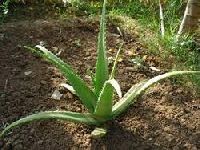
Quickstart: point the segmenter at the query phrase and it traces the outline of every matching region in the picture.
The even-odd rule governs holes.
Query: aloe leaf
[[[100,24],[100,31],[98,37],[98,42],[97,61],[96,65],[95,82],[95,92],[98,97],[103,87],[104,83],[108,80],[109,76],[108,69],[108,61],[106,55],[106,49],[105,32],[106,24],[105,22],[106,0],[104,0],[104,2],[102,12]]]
[[[115,79],[111,79],[111,80],[106,81],[102,90],[100,94],[99,98],[97,102],[96,107],[94,114],[94,115],[104,118],[109,119],[111,115],[112,111],[112,103],[113,93],[113,89],[115,89],[120,98],[122,95],[121,90],[119,85]]]
[[[109,81],[108,79],[108,83],[110,83],[115,90],[119,97],[120,98],[122,98],[122,95],[121,88],[118,82],[114,79],[110,79]]]
[[[85,106],[87,107],[90,112],[93,112],[96,105],[97,98],[95,94],[93,92],[87,85],[73,70],[68,64],[64,62],[59,58],[51,52],[49,51],[44,47],[42,47],[38,45],[39,50],[29,47],[24,47],[38,54],[44,58],[46,59],[57,67],[63,74],[68,80],[76,92],[77,95]]]
[[[181,75],[192,74],[200,74],[200,71],[175,71],[160,75],[159,75],[147,81],[143,82],[140,83],[135,85],[126,93],[122,99],[113,106],[112,111],[112,117],[115,117],[127,109],[127,108],[130,104],[135,102],[136,101],[138,96],[147,89],[154,84],[166,78],[173,76]]]
[[[84,123],[90,125],[98,125],[101,123],[96,120],[97,119],[92,118],[92,115],[90,114],[84,114],[72,112],[64,111],[44,111],[46,112],[41,112],[36,114],[30,115],[15,122],[14,122],[6,127],[1,133],[0,136],[1,138],[7,132],[12,129],[20,125],[22,125],[30,122],[42,120],[53,119],[57,119],[66,121],[70,121],[80,123]]]
[[[112,85],[107,82],[106,82],[103,88],[101,94],[100,92],[99,98],[97,102],[96,107],[94,114],[95,115],[99,117],[105,118],[107,119],[111,116],[112,108],[112,103],[113,93],[113,89]]]

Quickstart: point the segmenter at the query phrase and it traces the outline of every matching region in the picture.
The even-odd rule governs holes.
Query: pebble
[[[55,90],[52,95],[51,98],[56,100],[60,100],[63,94],[61,94],[59,90]]]
[[[85,75],[85,77],[86,79],[91,81],[92,80],[91,76],[87,75]]]
[[[171,142],[173,139],[174,141],[174,136],[171,134],[166,134],[166,136],[165,136],[168,141]]]
[[[131,51],[127,51],[127,55],[129,56],[133,56],[135,54]]]
[[[32,71],[27,71],[23,73],[25,74],[24,75],[28,76],[28,75],[32,74]]]
[[[42,80],[39,82],[43,85],[47,84],[47,81],[43,80]]]
[[[134,71],[134,67],[126,67],[125,69],[128,71]]]
[[[166,132],[169,132],[170,130],[170,126],[167,126],[166,128],[165,126],[163,130]]]
[[[44,143],[44,141],[43,140],[39,140],[37,143],[40,145]]]
[[[124,73],[124,69],[118,69],[119,74],[123,74]]]
[[[90,52],[88,51],[87,50],[85,55],[87,56],[90,56]]]

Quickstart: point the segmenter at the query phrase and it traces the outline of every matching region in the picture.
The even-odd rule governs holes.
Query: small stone
[[[126,67],[126,70],[129,71],[134,71],[134,67]]]
[[[88,51],[87,50],[85,55],[87,56],[90,56],[90,52]]]
[[[65,88],[71,92],[71,93],[76,94],[76,92],[72,86],[68,84],[62,83],[61,82],[60,86]]]
[[[131,51],[128,51],[127,54],[129,56],[133,56],[135,54]]]
[[[37,143],[40,145],[43,144],[44,141],[43,140],[39,140]]]
[[[53,52],[57,52],[56,53],[59,51],[59,48],[57,47],[52,47]]]
[[[45,46],[46,44],[46,42],[42,41],[40,41],[39,44],[41,46]]]
[[[185,119],[183,118],[182,117],[180,121],[182,122],[180,123],[185,123]]]
[[[166,128],[165,126],[163,130],[166,132],[170,131],[170,127],[168,125]]]
[[[124,73],[124,69],[118,69],[119,74],[123,74]]]
[[[165,136],[168,141],[171,142],[173,139],[174,141],[174,136],[172,134],[168,134]]]
[[[112,53],[115,52],[115,49],[111,48],[108,50],[108,51]]]
[[[43,85],[47,84],[48,83],[44,80],[42,80],[39,82]]]
[[[150,138],[147,140],[151,141],[154,139]]]
[[[110,57],[108,57],[108,62],[109,64],[113,63],[114,60],[112,56]]]
[[[122,62],[123,60],[124,59],[120,58],[116,61],[118,62]]]
[[[27,71],[23,73],[25,74],[24,75],[28,76],[28,75],[32,74],[32,71]]]
[[[87,75],[85,75],[85,79],[92,81],[90,80],[92,80],[91,76]]]
[[[62,94],[57,90],[55,90],[52,95],[51,98],[56,100],[60,100],[60,98],[61,98],[63,94]]]
[[[146,55],[144,55],[142,59],[145,60],[146,60],[148,56]]]

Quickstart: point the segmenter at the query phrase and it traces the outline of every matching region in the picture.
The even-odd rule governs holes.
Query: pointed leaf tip
[[[98,40],[97,57],[96,67],[95,80],[95,92],[97,96],[99,96],[101,91],[103,87],[105,82],[109,79],[108,64],[108,62],[106,54],[106,35],[105,31],[106,27],[105,14],[106,8],[106,1],[104,1],[101,17],[100,24],[100,31],[98,36]]]
[[[121,88],[118,82],[113,78],[113,79],[106,81],[111,84],[116,91],[116,92],[118,95],[120,99],[122,96]]]
[[[80,123],[84,123],[90,125],[98,125],[102,123],[93,118],[91,114],[83,114],[74,112],[66,111],[44,111],[46,112],[41,112],[36,114],[30,115],[26,117],[16,121],[17,122],[14,122],[9,125],[0,133],[0,137],[3,137],[6,133],[12,129],[24,124],[29,123],[35,121],[51,119],[57,119],[67,121],[75,122]]]

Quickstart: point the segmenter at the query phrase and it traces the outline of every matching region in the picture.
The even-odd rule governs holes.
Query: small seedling
[[[55,119],[83,123],[97,127],[91,134],[95,137],[101,137],[105,135],[107,131],[104,127],[105,123],[115,118],[127,109],[130,104],[134,103],[139,95],[140,95],[148,88],[159,81],[172,76],[187,74],[195,74],[200,73],[200,71],[175,71],[171,72],[161,75],[159,75],[151,79],[137,84],[132,86],[127,93],[123,97],[118,82],[114,79],[117,62],[120,53],[121,47],[116,56],[113,66],[111,74],[109,76],[108,65],[108,61],[106,56],[105,29],[106,24],[105,22],[105,18],[106,0],[104,0],[101,19],[100,24],[100,32],[98,38],[98,48],[97,53],[98,53],[96,65],[96,70],[95,74],[92,78],[93,85],[94,89],[91,89],[75,72],[70,66],[44,47],[37,45],[36,48],[26,47],[26,48],[39,55],[46,59],[57,67],[63,74],[68,80],[71,85],[66,87],[70,90],[78,96],[80,100],[88,110],[88,113],[80,113],[68,111],[47,111],[34,114],[28,116],[10,124],[1,132],[0,137],[13,128],[23,124],[28,123],[34,121],[50,119]],[[113,105],[113,94],[115,90],[120,99],[118,102]]]

